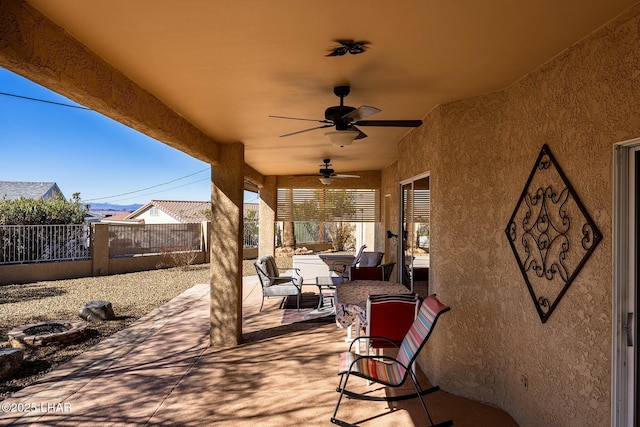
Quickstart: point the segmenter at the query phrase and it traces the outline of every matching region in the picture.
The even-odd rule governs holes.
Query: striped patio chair
[[[398,349],[398,353],[396,357],[372,355],[359,355],[350,350],[359,339],[367,340],[373,338],[366,336],[357,337],[351,344],[349,351],[341,354],[339,371],[340,381],[337,390],[340,394],[331,422],[343,426],[354,426],[336,417],[343,396],[364,400],[382,400],[390,402],[415,398],[419,398],[429,420],[431,426],[438,427],[450,426],[454,423],[450,420],[434,425],[431,417],[422,396],[439,390],[438,385],[423,391],[412,368],[419,353],[426,343],[440,315],[450,310],[450,307],[443,305],[434,294],[425,299],[421,306],[417,316]],[[414,385],[415,393],[398,396],[374,396],[357,393],[347,390],[347,384],[351,375],[390,387],[401,387],[409,377]]]

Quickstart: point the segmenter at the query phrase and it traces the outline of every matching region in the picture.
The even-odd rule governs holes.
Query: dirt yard
[[[12,393],[30,384],[57,366],[85,351],[112,334],[127,327],[136,320],[175,297],[184,291],[199,283],[209,283],[210,271],[209,264],[189,266],[185,269],[177,268],[155,270],[117,275],[0,286],[0,347],[9,346],[7,332],[18,326],[49,320],[64,320],[81,321],[78,313],[82,305],[89,301],[104,300],[111,302],[116,316],[116,320],[93,323],[87,323],[87,338],[75,344],[60,346],[52,345],[26,351],[24,360],[16,377],[0,383],[0,400],[3,400]],[[256,274],[253,264],[254,260],[245,260],[243,264],[243,275],[247,276]],[[277,264],[283,267],[290,266],[291,257],[277,257]]]

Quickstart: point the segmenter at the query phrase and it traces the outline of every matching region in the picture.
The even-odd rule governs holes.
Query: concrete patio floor
[[[328,426],[338,397],[336,393],[338,354],[346,349],[345,332],[332,322],[306,322],[282,324],[283,310],[277,309],[281,299],[266,300],[264,309],[260,313],[261,289],[255,276],[244,279],[243,296],[243,344],[232,348],[214,348],[209,346],[209,284],[197,285],[81,355],[48,374],[38,382],[20,391],[1,403],[0,425],[61,426],[97,425],[106,426],[152,425],[159,426]],[[510,427],[518,425],[501,410],[439,391],[425,398],[435,423],[453,419],[455,426],[473,426]],[[386,403],[344,399],[338,418],[364,426],[425,426],[429,424],[417,399],[397,403],[393,412]],[[362,388],[382,395],[386,390],[361,383]],[[305,292],[315,292],[317,287],[305,285]],[[429,381],[420,373],[423,384]]]

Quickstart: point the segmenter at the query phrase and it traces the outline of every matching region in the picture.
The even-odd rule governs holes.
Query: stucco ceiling
[[[409,129],[400,128],[362,128],[370,136],[342,149],[329,144],[321,129],[281,139],[279,135],[314,126],[312,122],[268,118],[272,115],[322,119],[325,108],[339,104],[331,89],[337,85],[348,84],[353,88],[345,103],[352,106],[371,105],[383,110],[370,119],[421,119],[437,105],[505,88],[624,11],[636,0],[539,0],[527,2],[496,0],[470,1],[413,0],[393,1],[352,1],[253,0],[231,1],[207,0],[28,0],[31,5],[212,138],[223,143],[239,141],[245,144],[245,161],[263,175],[316,173],[323,158],[331,158],[337,172],[383,169],[397,158],[397,142]],[[325,57],[337,38],[370,41],[370,48],[365,54]]]

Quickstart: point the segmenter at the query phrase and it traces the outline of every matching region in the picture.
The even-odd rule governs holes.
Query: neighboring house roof
[[[129,218],[131,212],[126,211],[124,212],[119,212],[115,214],[103,216],[100,220],[100,222],[105,223],[142,223],[145,221],[142,219],[133,219]]]
[[[17,199],[21,197],[29,199],[46,199],[56,197],[65,197],[55,182],[26,182],[4,181],[0,181],[0,199],[5,198],[9,200]]]
[[[159,200],[152,200],[127,216],[126,219],[135,219],[142,214],[154,207],[159,209],[171,216],[180,222],[185,223],[196,223],[210,220],[204,213],[211,210],[211,201],[181,201]]]

